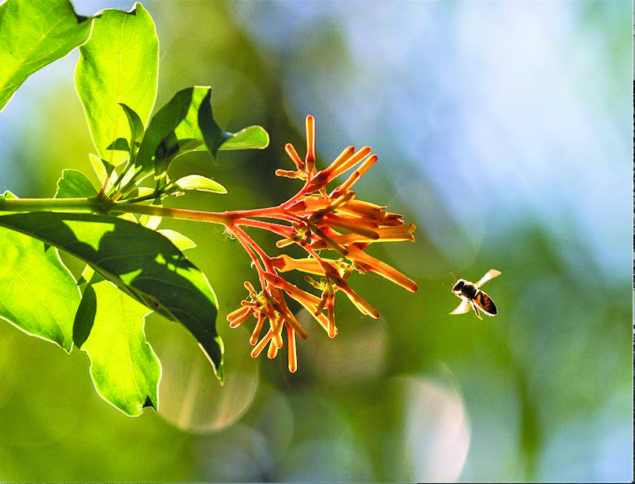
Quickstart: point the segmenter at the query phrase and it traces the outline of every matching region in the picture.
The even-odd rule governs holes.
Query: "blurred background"
[[[338,336],[333,341],[308,321],[309,341],[299,343],[299,371],[291,376],[286,369],[285,352],[276,360],[249,358],[248,329],[228,330],[225,317],[245,295],[241,282],[254,279],[246,253],[214,226],[164,222],[163,227],[184,231],[199,244],[188,254],[207,274],[220,300],[219,329],[226,343],[227,385],[219,388],[192,338],[179,325],[151,316],[145,330],[163,365],[159,410],[131,420],[100,399],[92,387],[86,354],[76,351],[68,357],[53,345],[27,336],[7,323],[0,323],[0,481],[623,481],[632,481],[632,125],[632,13],[630,1],[419,1],[349,1],[146,1],[160,37],[159,107],[177,90],[193,85],[212,85],[215,116],[228,131],[259,123],[269,131],[272,145],[264,151],[222,153],[216,162],[201,153],[179,160],[173,176],[196,173],[212,176],[231,190],[227,196],[202,195],[180,199],[177,205],[213,210],[260,207],[279,203],[295,192],[297,181],[275,178],[275,168],[291,168],[282,148],[290,141],[304,154],[304,116],[316,116],[318,157],[323,166],[349,144],[372,146],[381,159],[357,186],[358,198],[385,205],[417,225],[416,242],[373,247],[371,252],[415,279],[421,289],[413,295],[374,275],[359,277],[353,285],[383,314],[377,322],[361,316],[351,305],[338,298]],[[0,116],[0,192],[8,188],[20,196],[52,196],[62,168],[78,168],[95,180],[88,158],[92,142],[72,83],[77,51],[28,79]],[[450,292],[451,273],[475,282],[491,267],[503,273],[484,288],[499,306],[499,317],[478,321],[473,314],[449,316],[459,301]],[[78,13],[89,15],[108,7],[131,9],[132,1],[74,1]]]

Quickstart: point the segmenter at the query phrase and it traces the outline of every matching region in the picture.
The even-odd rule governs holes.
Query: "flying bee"
[[[452,293],[463,300],[450,314],[462,314],[468,312],[471,307],[479,319],[482,319],[479,309],[488,316],[495,316],[498,312],[495,304],[491,297],[484,292],[480,290],[481,286],[490,280],[500,275],[500,271],[491,268],[480,280],[474,283],[461,279],[457,280],[452,289]]]

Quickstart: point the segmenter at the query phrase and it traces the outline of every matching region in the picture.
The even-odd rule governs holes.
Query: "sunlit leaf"
[[[147,228],[154,230],[156,230],[161,223],[163,218],[161,216],[149,215],[138,215],[131,218],[137,221],[142,225]],[[150,195],[154,193],[154,189],[148,187],[138,186],[132,193],[129,197],[142,197]]]
[[[119,151],[123,151],[129,153],[130,149],[130,145],[128,140],[124,138],[116,138],[111,144],[107,146],[106,150]]]
[[[34,212],[0,216],[0,226],[13,229],[59,248],[92,266],[98,273],[118,286],[121,290],[169,319],[182,323],[197,339],[213,363],[218,377],[222,380],[222,343],[216,331],[217,300],[204,274],[182,254],[180,250],[165,236],[136,224],[112,216],[72,213]]]
[[[236,133],[234,133],[232,137],[228,139],[220,146],[219,150],[231,150],[254,149],[263,149],[267,147],[269,143],[269,135],[261,126],[250,126]]]
[[[139,117],[139,115],[131,108],[124,103],[120,103],[121,108],[123,109],[128,121],[131,136],[131,140],[130,145],[132,146],[137,141],[141,140],[144,130],[144,124]]]
[[[74,48],[85,42],[90,34],[91,26],[91,19],[76,15],[69,0],[8,0],[0,5],[0,111],[4,107],[21,84],[32,74],[48,64],[66,55]]]
[[[158,359],[146,341],[143,330],[144,316],[150,312],[147,308],[125,294],[103,278],[100,274],[95,274],[91,266],[87,266],[77,284],[91,280],[91,284],[86,284],[72,327],[72,340],[77,347],[87,351],[91,360],[91,375],[96,388],[103,398],[127,414],[132,416],[140,414],[144,406],[149,403],[156,408],[157,400],[157,388],[160,372]],[[80,172],[73,170],[64,170],[58,182],[56,198],[82,197],[96,196],[97,192],[86,177]],[[43,243],[31,238],[35,243]],[[50,248],[51,253],[57,249]],[[13,232],[21,237],[26,236]]]
[[[157,408],[158,402],[157,390],[161,371],[159,360],[145,338],[144,331],[144,317],[150,313],[148,308],[126,295],[110,282],[104,280],[87,286],[75,326],[78,328],[77,339],[84,338],[81,346],[89,355],[91,362],[90,372],[96,389],[103,398],[130,416],[139,415],[146,406]]]
[[[148,119],[156,97],[158,61],[158,41],[153,20],[138,2],[131,12],[109,9],[104,11],[95,19],[93,31],[90,40],[80,48],[80,57],[77,64],[75,79],[77,92],[84,108],[92,137],[99,156],[115,166],[126,157],[125,153],[107,149],[118,138],[131,139],[131,131],[126,112],[120,104],[124,104],[138,115],[142,124]]]
[[[74,279],[69,272],[62,264],[56,251],[51,246],[46,249],[44,243],[33,238],[5,228],[0,228],[0,253],[2,254],[0,267],[0,316],[27,333],[55,343],[67,351],[71,351],[73,338],[73,319],[80,301],[80,295]]]
[[[91,279],[95,273],[94,269],[90,266],[86,264],[82,273],[78,279],[77,284],[79,285],[84,284],[91,280]],[[75,326],[74,328],[74,341],[77,346],[81,347],[81,343],[79,345],[75,340]],[[85,340],[85,337],[81,342]],[[81,303],[80,306],[81,309]],[[83,302],[83,297],[82,300]],[[88,332],[86,335],[87,336]]]
[[[162,217],[158,216],[146,215],[141,215],[138,220],[140,224],[149,229],[153,230],[157,229],[162,221]]]
[[[204,191],[222,194],[226,194],[227,192],[226,188],[217,182],[213,180],[200,175],[188,175],[176,181],[176,183],[182,190],[193,190]]]
[[[129,221],[133,223],[139,223],[139,221],[135,216],[134,214],[130,213],[122,213],[118,215],[118,218],[120,218],[123,220]]]
[[[89,154],[89,158],[92,167],[100,182],[103,182],[108,174],[108,173],[112,172],[113,168],[111,164],[108,168],[106,165],[99,157],[93,154]]]
[[[211,87],[196,86],[184,89],[176,93],[171,100],[152,117],[140,146],[136,163],[143,173],[149,173],[155,168],[158,174],[166,170],[169,160],[177,155],[188,151],[206,149],[215,157],[219,149],[224,149],[224,143],[230,143],[227,149],[265,148],[268,143],[268,136],[263,128],[254,125],[235,134],[222,130],[214,119],[211,103]]]
[[[199,130],[198,135],[198,140],[196,139],[197,121],[197,114],[202,99],[209,88],[197,88],[184,89],[176,93],[169,102],[153,115],[141,143],[136,160],[136,164],[143,173],[149,173],[154,169],[153,158],[156,152],[157,162],[165,160],[179,151],[178,139],[174,133],[180,124],[184,124],[180,133],[189,135],[181,141],[191,140],[193,147],[200,145],[202,140]],[[167,169],[166,165],[163,170]]]
[[[169,229],[161,229],[157,231],[166,237],[181,251],[196,247],[196,243],[184,235],[179,232]]]
[[[89,179],[85,175],[79,171],[71,169],[63,169],[61,178],[57,181],[57,189],[55,194],[55,198],[70,198],[93,197],[97,195],[97,191],[93,186]]]

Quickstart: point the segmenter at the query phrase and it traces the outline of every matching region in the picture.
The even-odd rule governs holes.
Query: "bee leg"
[[[481,320],[483,319],[477,307],[474,303],[470,301],[470,304],[475,313],[476,317]]]

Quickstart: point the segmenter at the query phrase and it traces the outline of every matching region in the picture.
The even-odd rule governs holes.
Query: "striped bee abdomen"
[[[474,299],[475,303],[485,312],[490,315],[497,315],[497,308],[494,302],[487,294],[480,290],[476,295]]]

